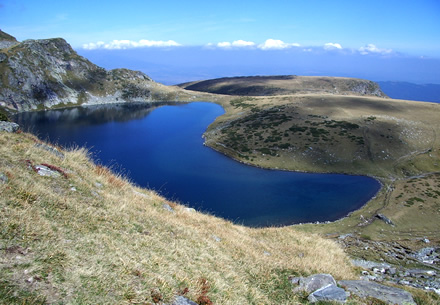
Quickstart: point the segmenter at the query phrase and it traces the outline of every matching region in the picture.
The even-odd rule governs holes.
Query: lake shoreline
[[[184,160],[203,158],[201,160],[206,158],[205,154],[213,156],[208,158],[215,158],[210,161],[203,161],[205,165],[202,166],[209,166],[210,169],[212,166],[221,167],[224,162],[226,162],[223,167],[230,168],[228,170],[238,170],[239,167],[244,166],[245,172],[254,172],[253,167],[256,170],[266,170],[270,172],[267,173],[271,177],[272,175],[283,177],[286,175],[282,173],[292,173],[292,174],[309,174],[309,175],[319,175],[324,173],[286,171],[286,170],[276,169],[276,168],[270,168],[257,167],[251,164],[247,164],[242,162],[237,162],[233,157],[226,155],[220,153],[218,156],[225,156],[225,160],[216,158],[218,152],[210,147],[209,150],[204,152],[205,143],[203,143],[203,139],[199,138],[201,134],[202,138],[208,127],[218,117],[225,113],[225,108],[218,104],[218,103],[206,102],[185,103],[184,105],[182,102],[177,104],[179,107],[175,108],[172,106],[170,108],[164,108],[165,106],[169,106],[170,103],[168,105],[164,105],[164,103],[159,103],[158,106],[164,106],[164,107],[154,108],[154,111],[152,113],[149,105],[145,105],[145,111],[140,109],[144,109],[143,104],[141,104],[141,108],[134,112],[131,110],[130,105],[122,104],[113,109],[116,110],[118,114],[116,117],[112,115],[109,112],[113,107],[112,105],[107,105],[108,107],[81,107],[81,109],[72,109],[66,112],[66,109],[63,110],[57,109],[55,112],[43,112],[41,114],[44,117],[47,117],[48,121],[46,129],[46,132],[49,132],[50,129],[53,128],[54,121],[52,121],[55,118],[63,123],[56,128],[58,137],[62,135],[57,132],[62,133],[62,130],[66,130],[66,133],[69,129],[66,128],[71,128],[67,126],[71,123],[67,122],[66,120],[76,120],[77,118],[80,118],[82,122],[85,119],[80,117],[87,113],[91,113],[89,115],[93,115],[95,121],[98,117],[100,122],[107,124],[102,126],[109,126],[105,128],[111,128],[108,131],[105,130],[99,132],[105,132],[97,138],[93,137],[92,139],[93,131],[96,127],[92,127],[96,125],[91,125],[88,127],[87,123],[84,125],[84,122],[81,124],[88,128],[81,132],[79,130],[75,131],[75,134],[87,133],[84,135],[86,143],[93,144],[95,150],[99,150],[101,154],[96,156],[96,159],[100,159],[104,165],[105,161],[103,160],[116,158],[111,153],[115,153],[114,150],[116,148],[111,143],[118,141],[118,134],[125,133],[121,129],[125,121],[131,122],[132,118],[137,120],[136,122],[134,121],[127,126],[133,125],[129,130],[127,135],[122,135],[122,138],[119,141],[123,141],[121,143],[125,143],[123,146],[125,146],[131,142],[126,143],[125,141],[132,141],[130,139],[139,139],[139,137],[143,137],[141,135],[146,133],[134,127],[137,121],[142,122],[138,120],[145,120],[143,118],[150,118],[156,111],[162,112],[171,111],[173,109],[173,112],[177,111],[177,109],[182,109],[184,112],[181,114],[173,114],[173,118],[170,119],[161,118],[160,121],[155,121],[155,123],[151,123],[153,129],[156,129],[161,132],[166,132],[164,128],[168,128],[169,122],[172,122],[172,124],[174,126],[178,121],[185,118],[181,116],[189,110],[183,110],[183,109],[190,109],[190,108],[198,109],[198,111],[202,114],[207,115],[207,109],[217,109],[214,105],[217,105],[218,111],[222,111],[217,113],[216,116],[209,119],[208,118],[204,119],[206,123],[202,123],[207,125],[204,125],[197,128],[201,128],[196,132],[198,134],[200,132],[200,135],[197,136],[198,140],[180,139],[178,143],[148,144],[150,148],[146,149],[149,150],[152,147],[159,145],[162,155],[165,151],[176,151],[168,157],[161,156],[161,159],[166,158],[168,163],[178,156],[178,158],[185,157],[189,152],[192,152],[188,156],[190,159],[184,159]],[[330,215],[323,217],[324,214],[321,213],[327,213],[323,211],[320,213],[323,215],[312,218],[316,219],[308,221],[307,219],[313,215],[307,216],[299,216],[306,212],[297,213],[297,212],[287,212],[280,220],[269,220],[273,216],[268,212],[273,209],[270,209],[261,215],[265,215],[264,217],[268,219],[266,224],[265,221],[262,219],[263,222],[258,221],[257,223],[248,222],[246,217],[257,217],[256,220],[259,216],[252,216],[255,213],[254,208],[250,209],[254,202],[262,202],[258,204],[263,204],[265,202],[264,205],[273,204],[271,203],[273,200],[280,200],[275,198],[278,198],[279,196],[285,196],[283,193],[274,193],[268,197],[269,193],[255,197],[256,195],[253,195],[252,199],[249,198],[247,201],[246,199],[237,199],[245,195],[243,194],[233,200],[241,200],[240,208],[237,211],[228,216],[227,213],[231,213],[226,210],[224,212],[218,212],[218,209],[225,209],[221,208],[221,200],[224,202],[230,202],[232,200],[232,197],[228,199],[216,199],[213,202],[219,201],[218,203],[211,203],[212,199],[200,199],[205,197],[197,197],[202,195],[196,195],[194,199],[192,194],[190,197],[183,196],[182,198],[176,190],[174,190],[176,186],[171,181],[177,179],[179,176],[180,169],[184,164],[189,163],[186,161],[172,161],[168,166],[173,168],[172,176],[168,176],[165,181],[166,187],[163,194],[168,198],[171,194],[172,198],[176,197],[178,201],[185,203],[189,202],[193,207],[197,209],[205,210],[213,214],[227,219],[235,219],[235,222],[251,227],[266,227],[266,226],[288,226],[294,224],[317,221],[324,222],[324,221],[334,221],[347,216],[345,213],[343,216],[336,216],[334,214],[337,213],[337,210],[329,211]],[[148,178],[142,173],[142,179],[138,180],[139,174],[136,174],[136,170],[141,166],[147,166],[140,163],[140,161],[131,160],[127,165],[126,163],[117,158],[116,159],[117,164],[120,164],[120,167],[124,169],[125,172],[130,172],[131,176],[138,185],[145,185],[145,187],[161,190],[163,182],[160,182],[156,176],[157,174],[148,176]],[[372,197],[380,190],[381,186],[378,181],[374,180],[374,183],[378,183],[377,189],[372,196],[368,196],[368,199],[361,199],[362,198],[363,191],[355,194],[348,195],[348,198],[343,200],[345,203],[341,203],[340,207],[338,207],[338,210],[342,209],[342,210],[347,209],[350,210],[348,213],[350,213],[358,209],[370,201]],[[295,206],[298,205],[298,208],[301,201],[309,202],[309,200],[318,200],[318,198],[325,195],[307,193],[307,194],[302,195],[302,191],[300,193],[296,193],[300,191],[294,191],[290,200],[288,199],[288,202],[283,203],[284,205],[291,201],[294,200]],[[225,176],[222,174],[214,179],[221,179],[218,182],[210,182],[212,185],[218,185],[218,183],[222,184],[227,182],[230,184],[236,179],[235,177],[238,173],[232,176]],[[356,177],[362,178],[361,175],[347,175],[347,174],[339,174],[340,176],[337,181],[340,179],[343,179],[341,181],[344,181],[344,188],[348,187],[348,181],[352,181],[347,179],[358,179]],[[348,203],[349,198],[359,198],[355,200],[360,200],[363,203],[354,209],[354,210],[350,209]],[[162,134],[158,140],[163,141],[164,139],[171,141],[171,139],[179,138],[177,134],[175,134],[174,130],[170,130],[171,133],[169,135]],[[99,144],[98,139],[106,138],[111,134],[111,142],[109,142],[109,145],[112,145],[107,148],[99,146],[103,144]],[[325,196],[336,196],[336,193],[344,192],[348,192],[348,190],[343,189],[339,190],[339,187],[330,191],[328,194],[329,190],[326,191]],[[248,178],[246,179],[247,187],[251,187],[254,180]],[[33,117],[32,122],[38,122],[39,121],[36,116],[39,114],[33,113],[30,116]],[[328,200],[335,200],[334,197],[326,199],[326,205],[330,207],[332,201],[327,202]],[[317,179],[316,181],[320,181],[317,176],[305,176],[307,179]],[[155,158],[152,156],[148,157],[148,155],[142,156],[142,159],[147,162],[149,158]],[[197,147],[186,147],[188,145],[194,141],[201,144],[192,144],[191,145],[197,145]],[[193,169],[183,170],[182,174],[188,175]],[[108,123],[104,123],[106,118],[110,119],[113,122],[115,122],[108,125]],[[200,189],[201,186],[194,186],[196,187],[191,193],[199,193],[196,189]],[[188,123],[183,124],[189,124],[191,122],[192,125],[195,121],[189,118],[184,120],[188,120]],[[330,179],[336,179],[333,177],[322,177],[323,181]],[[204,202],[203,207],[198,205],[197,202]],[[261,176],[261,179],[267,175],[265,173],[262,177],[261,174],[251,174]],[[363,189],[364,187],[356,184],[356,188]],[[240,210],[242,210],[242,214],[234,214]],[[193,165],[192,168],[198,168],[200,165]],[[215,193],[209,194],[210,197],[205,198],[212,198]],[[307,196],[302,199],[299,199],[303,197],[296,199],[298,196]],[[123,149],[132,149],[130,147],[131,144]],[[152,169],[145,169],[144,172],[152,171]],[[201,173],[200,171],[195,172],[196,175],[199,175]],[[185,147],[183,150],[179,150],[180,146]],[[106,111],[99,115],[99,111]],[[183,187],[179,185],[178,189],[182,189]],[[353,180],[350,185],[358,180]],[[219,208],[214,208],[216,205],[219,205]],[[73,116],[68,113],[74,113],[75,115]],[[153,172],[158,173],[157,170],[153,170]],[[364,178],[371,178],[371,177],[363,176]],[[78,144],[81,144],[76,141],[72,141]],[[210,153],[209,151],[215,152],[215,154]],[[256,183],[255,188],[259,189]],[[288,220],[290,217],[293,217],[292,220]],[[261,199],[266,197],[271,199]],[[288,209],[292,209],[292,206],[288,207]],[[171,103],[172,105],[177,105],[175,103]],[[179,127],[173,127],[179,130]],[[174,165],[173,162],[179,162]],[[326,173],[331,175],[335,173]],[[150,162],[159,162],[159,161],[151,161]],[[241,165],[238,167],[234,164]],[[188,192],[186,189],[184,194]],[[137,147],[136,150],[141,149]],[[161,145],[167,145],[162,147]],[[176,173],[176,169],[179,169]],[[152,180],[146,180],[146,179],[152,179]],[[159,182],[153,182],[157,180]],[[142,182],[142,181],[148,181],[148,182]],[[330,183],[336,183],[336,181]],[[265,200],[269,200],[266,203]],[[315,201],[312,201],[313,205]],[[286,220],[282,220],[284,217]],[[182,108],[180,106],[185,107],[185,108]],[[131,158],[136,159],[137,157]],[[22,115],[23,118],[25,114]],[[140,142],[137,140],[135,142]],[[221,161],[221,163],[217,164],[219,162]],[[157,164],[152,166],[157,166]],[[262,183],[262,181],[257,183]],[[312,197],[317,199],[312,199]],[[193,198],[193,199],[188,199],[188,198]],[[150,132],[147,132],[148,135]],[[140,143],[137,143],[138,146]],[[234,186],[235,189],[237,186]],[[205,194],[207,191],[204,191]],[[282,200],[282,203],[285,199]],[[245,205],[242,203],[245,202]]]

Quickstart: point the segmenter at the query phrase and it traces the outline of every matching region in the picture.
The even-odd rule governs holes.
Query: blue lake
[[[76,145],[89,147],[96,162],[112,166],[115,171],[123,172],[138,185],[156,190],[169,199],[175,200],[201,211],[208,212],[244,225],[256,227],[289,225],[298,223],[336,220],[361,207],[376,194],[380,187],[379,182],[369,177],[332,174],[313,174],[261,169],[239,163],[203,145],[202,135],[208,125],[224,112],[221,106],[211,103],[198,102],[194,103],[162,106],[134,105],[117,105],[95,106],[17,114],[16,120],[23,128],[36,134],[41,138],[66,147]]]

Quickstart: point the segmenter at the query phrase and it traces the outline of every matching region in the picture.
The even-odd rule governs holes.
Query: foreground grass
[[[0,137],[0,174],[7,178],[0,181],[0,252],[0,303],[23,304],[61,303],[68,304],[141,304],[169,302],[178,294],[185,294],[188,298],[205,305],[209,299],[215,304],[296,304],[303,299],[292,294],[287,277],[294,275],[306,275],[318,272],[330,273],[340,279],[353,278],[355,274],[346,255],[337,245],[314,234],[301,233],[292,228],[253,229],[235,225],[222,219],[192,211],[178,204],[170,202],[151,191],[136,187],[123,177],[114,176],[108,169],[93,164],[86,150],[74,148],[64,152],[64,157],[60,157],[41,146],[35,146],[40,141],[30,134],[11,134],[1,132]],[[35,172],[31,167],[43,163],[47,164],[68,176],[44,177]],[[173,211],[164,208],[164,204],[171,206]]]

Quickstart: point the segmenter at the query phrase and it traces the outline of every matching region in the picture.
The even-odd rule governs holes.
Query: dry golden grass
[[[108,169],[94,165],[85,150],[76,148],[65,152],[63,158],[34,145],[38,140],[30,134],[0,133],[0,172],[9,178],[5,183],[0,182],[0,208],[1,212],[0,239],[1,258],[0,263],[0,303],[37,303],[44,298],[48,303],[85,304],[146,304],[156,301],[169,302],[180,293],[195,301],[211,300],[215,304],[297,304],[302,298],[293,295],[287,278],[292,275],[306,275],[319,272],[330,273],[340,279],[354,278],[354,272],[347,257],[337,245],[314,234],[300,233],[293,228],[277,228],[253,229],[235,225],[219,218],[189,210],[179,204],[170,202],[149,190],[137,188],[124,177],[114,175]],[[67,173],[67,177],[41,177],[29,165],[46,163]],[[173,206],[173,213],[164,208],[164,203]]]

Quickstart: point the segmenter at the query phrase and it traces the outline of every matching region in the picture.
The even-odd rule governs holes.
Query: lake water
[[[221,106],[211,103],[198,102],[186,104],[157,106],[135,105],[117,105],[95,106],[19,114],[15,119],[22,127],[36,134],[41,138],[68,147],[76,145],[89,147],[93,153],[95,161],[107,165],[112,165],[115,170],[125,172],[135,184],[153,189],[170,199],[178,201],[188,206],[249,226],[259,227],[288,225],[298,223],[336,220],[361,207],[376,194],[380,187],[379,182],[369,177],[331,174],[313,174],[261,169],[239,163],[203,145],[202,135],[208,125],[224,112]]]

